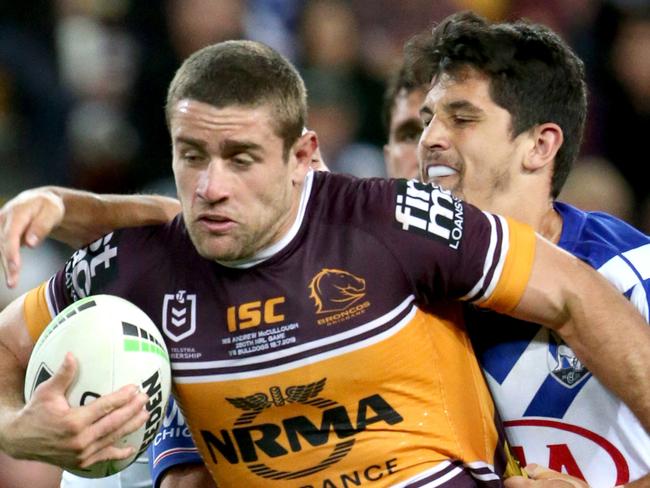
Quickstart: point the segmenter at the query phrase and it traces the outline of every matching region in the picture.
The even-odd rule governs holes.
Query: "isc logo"
[[[276,312],[276,306],[285,302],[285,297],[281,296],[262,301],[255,301],[249,302],[236,306],[232,306],[227,309],[227,317],[228,331],[233,332],[249,328],[256,327],[262,324],[271,324],[280,322],[285,319],[284,314]]]

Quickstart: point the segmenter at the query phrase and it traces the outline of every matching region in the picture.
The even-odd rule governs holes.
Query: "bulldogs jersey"
[[[459,305],[436,303],[444,297],[456,297],[505,311],[517,305],[532,269],[535,237],[530,228],[480,211],[457,200],[441,189],[411,181],[361,180],[325,173],[308,173],[297,219],[285,237],[250,260],[228,268],[197,255],[180,217],[166,225],[123,230],[108,235],[75,254],[62,271],[25,299],[25,317],[34,340],[51,316],[79,297],[99,293],[117,294],[139,305],[161,328],[171,355],[176,397],[204,461],[219,486],[276,487],[400,486],[499,486],[503,461],[493,405],[462,323]]]
[[[153,487],[157,488],[161,483],[163,473],[174,465],[204,464],[194,443],[188,426],[176,402],[170,397],[160,430],[156,435],[148,450],[150,471]]]
[[[522,463],[537,463],[585,479],[592,487],[609,487],[626,483],[650,472],[650,438],[632,413],[599,382],[581,363],[570,348],[548,330],[533,324],[521,324],[507,317],[497,317],[491,313],[478,311],[466,318],[475,348],[489,380],[490,387],[505,425],[508,437]],[[650,294],[650,238],[617,219],[603,213],[586,213],[566,204],[556,203],[555,207],[564,220],[559,245],[595,268],[627,296],[647,320]]]

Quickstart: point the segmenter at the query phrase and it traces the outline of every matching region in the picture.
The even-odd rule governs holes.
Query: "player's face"
[[[255,108],[236,106],[220,108],[197,101],[184,99],[177,102],[172,108],[170,122],[173,151],[173,167],[178,194],[182,207],[184,220],[193,243],[203,257],[225,262],[249,258],[258,251],[279,240],[290,227],[296,217],[303,180],[308,169],[313,149],[301,151],[309,135],[304,135],[292,146],[287,162],[283,157],[283,140],[273,131],[271,110],[267,105]]]
[[[384,153],[387,175],[394,178],[405,178],[409,179],[418,177],[417,146],[422,130],[422,123],[420,119],[419,111],[427,91],[418,89],[408,92],[403,89],[396,96],[391,114],[388,142],[384,147]]]
[[[511,131],[511,117],[508,111],[498,106],[489,95],[489,79],[473,69],[467,69],[455,77],[444,74],[437,80],[427,95],[420,113],[425,127],[418,148],[421,179],[426,182],[434,182],[452,191],[458,196],[486,210],[497,212],[502,211],[510,198],[509,193],[514,191],[512,181],[521,170],[521,163],[525,157],[527,132],[513,138]]]

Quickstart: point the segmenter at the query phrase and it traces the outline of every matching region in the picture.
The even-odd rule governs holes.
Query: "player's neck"
[[[543,214],[542,214],[538,224],[535,229],[538,233],[547,239],[556,244],[558,243],[561,235],[563,222],[561,216],[554,208],[551,201],[548,208]]]
[[[537,198],[532,191],[525,194],[525,197],[516,198],[512,193],[489,205],[483,207],[488,211],[510,217],[529,225],[539,234],[554,243],[560,242],[559,241],[562,230],[562,217],[555,210],[553,206],[553,201],[547,196],[537,196]]]

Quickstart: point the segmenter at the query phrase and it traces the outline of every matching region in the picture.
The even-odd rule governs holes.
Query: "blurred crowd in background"
[[[650,0],[333,0],[32,0],[25,2],[3,0],[0,6],[0,203],[27,187],[46,184],[66,185],[101,192],[159,192],[173,195],[170,144],[163,112],[166,88],[181,60],[207,44],[238,37],[258,40],[273,46],[296,64],[305,80],[309,96],[309,127],[318,132],[324,158],[332,170],[367,176],[385,176],[382,149],[386,136],[381,120],[382,97],[387,79],[399,67],[404,41],[455,11],[469,9],[494,20],[525,18],[548,25],[566,39],[585,62],[590,90],[590,109],[582,154],[563,196],[585,209],[609,211],[650,233],[650,192],[645,175],[648,159],[645,138],[650,138]],[[0,285],[0,310],[11,297],[39,282],[60,266],[69,251],[51,244],[26,254],[21,287],[13,292]]]

